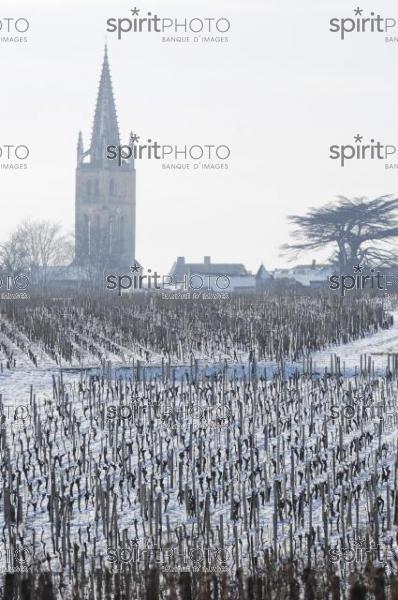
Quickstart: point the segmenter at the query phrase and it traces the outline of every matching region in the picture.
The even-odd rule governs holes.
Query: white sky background
[[[262,260],[268,269],[285,265],[286,259],[279,256],[279,246],[288,240],[289,228],[285,217],[331,201],[336,195],[371,196],[398,192],[398,171],[386,171],[383,162],[362,161],[347,165],[344,169],[328,158],[330,144],[350,144],[355,133],[398,146],[398,43],[385,44],[383,34],[352,34],[343,42],[328,30],[331,17],[351,17],[356,5],[343,0],[292,0],[164,1],[34,0],[1,0],[0,17],[27,17],[31,22],[28,44],[0,44],[0,144],[27,144],[31,152],[28,171],[0,172],[0,241],[4,239],[25,216],[61,221],[66,230],[73,231],[77,133],[82,128],[86,150],[89,142],[102,60],[107,17],[127,17],[134,6],[162,17],[227,17],[231,22],[228,44],[163,44],[160,34],[126,34],[120,42],[114,34],[107,34],[110,63],[122,139],[127,144],[129,130],[166,144],[228,144],[232,150],[229,171],[164,172],[155,161],[137,161],[137,257],[145,267],[167,272],[178,254],[194,262],[209,254],[215,262],[241,262],[254,271]],[[358,2],[362,9],[398,19],[398,4],[391,0]],[[301,257],[300,261],[327,258],[327,253]]]

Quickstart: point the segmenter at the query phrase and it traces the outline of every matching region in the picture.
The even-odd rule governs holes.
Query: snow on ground
[[[368,335],[361,339],[350,342],[312,353],[312,358],[314,367],[313,370],[323,370],[330,365],[330,357],[333,353],[341,359],[341,366],[344,374],[344,366],[346,375],[353,373],[355,367],[359,368],[361,355],[371,356],[376,371],[384,371],[388,363],[388,353],[398,353],[398,311],[392,311],[394,322],[391,328],[385,330],[381,330],[374,334]]]
[[[19,367],[15,370],[4,369],[0,376],[0,392],[4,406],[28,405],[31,385],[45,416],[52,397],[53,376],[59,376],[60,368],[53,362],[48,362],[44,359],[37,369],[15,343],[12,347],[17,357],[21,361]],[[330,354],[341,357],[341,365],[349,375],[360,363],[360,356],[366,354],[372,356],[376,370],[384,370],[387,364],[387,353],[398,352],[398,312],[394,312],[394,325],[390,329],[381,331],[345,345],[341,344],[312,354],[313,364],[313,371],[321,371],[330,364]],[[388,467],[393,468],[395,457],[391,454],[377,464],[374,459],[378,441],[376,437],[361,453],[368,456],[370,461],[369,466],[370,471]],[[183,510],[172,493],[170,500],[168,513],[172,527],[184,521]],[[261,510],[261,521],[265,526],[264,535],[268,543],[272,538],[272,507],[266,505]],[[72,529],[76,535],[77,528],[93,522],[94,516],[92,506],[75,517]],[[45,507],[32,517],[31,525],[45,529],[48,524],[48,516]],[[217,525],[221,513],[228,519],[229,507],[222,506],[214,509],[211,514],[212,526]],[[262,426],[256,431],[257,449],[269,462],[271,457],[264,450]],[[81,376],[80,372],[69,369],[63,374],[64,382],[72,384],[78,382]],[[313,516],[314,524],[322,524],[322,506],[319,498],[313,505]],[[328,424],[330,448],[339,443],[337,432],[332,422]],[[132,517],[140,518],[139,504],[129,508],[126,517],[126,525],[131,522]],[[396,429],[384,432],[383,443],[389,442],[392,446],[396,446]],[[63,452],[70,451],[70,441],[63,435],[59,443]],[[284,462],[288,472],[290,463],[290,446],[286,439],[286,454]],[[83,419],[82,432],[85,426],[81,405],[77,406],[77,415]],[[344,433],[344,443],[349,443],[354,433]],[[288,530],[279,532],[280,538],[287,542]],[[209,360],[201,360],[201,366],[216,366]],[[366,474],[362,473],[358,475],[356,483],[363,483]],[[266,367],[271,369],[276,366],[269,363],[260,363],[259,368]],[[145,465],[150,474],[152,467],[150,460],[146,458]],[[288,368],[301,367],[302,363],[287,363]],[[99,451],[100,445],[99,441],[91,448],[95,453]],[[374,431],[373,421],[369,421],[366,429]],[[131,463],[136,467],[139,459],[135,455]],[[242,363],[230,365],[239,370],[243,363],[243,356]],[[244,450],[243,457],[249,459],[251,454]],[[315,441],[309,438],[307,442],[310,447]],[[117,367],[124,363],[120,360],[115,360]],[[306,415],[303,411],[299,418],[305,420]],[[365,512],[365,507],[361,507],[361,519]],[[217,362],[217,367],[222,366],[222,360]],[[175,451],[184,450],[176,446]],[[185,520],[185,524],[189,526],[189,520]],[[325,476],[321,475],[319,480],[323,480]]]

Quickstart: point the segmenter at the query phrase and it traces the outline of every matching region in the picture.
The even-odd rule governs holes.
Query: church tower
[[[133,158],[126,160],[119,167],[118,160],[108,160],[106,148],[110,145],[121,145],[107,51],[106,46],[104,56],[93,125],[90,148],[84,151],[82,133],[78,132],[75,209],[75,265],[90,266],[94,268],[124,270],[135,263],[135,255],[136,174]]]

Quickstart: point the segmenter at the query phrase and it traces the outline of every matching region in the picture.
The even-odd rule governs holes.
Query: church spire
[[[98,93],[93,126],[90,152],[92,164],[103,165],[106,159],[106,147],[109,145],[119,145],[120,141],[116,110],[112,87],[108,57],[107,48],[105,44],[105,49],[101,75]]]
[[[82,133],[80,130],[78,135],[77,154],[77,163],[80,164],[82,160],[84,150],[83,149],[83,140]]]

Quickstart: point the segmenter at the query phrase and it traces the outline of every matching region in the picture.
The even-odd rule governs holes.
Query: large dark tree
[[[397,215],[398,199],[390,196],[383,196],[370,200],[366,198],[359,198],[349,199],[340,195],[337,201],[318,208],[312,208],[304,215],[292,215],[288,217],[289,221],[297,227],[293,234],[297,242],[283,245],[283,250],[288,253],[294,258],[298,256],[301,252],[329,247],[333,249],[332,260],[338,264],[340,268],[347,268],[357,263],[370,264],[378,266],[396,264],[398,260],[398,253],[396,249],[398,234],[398,219]]]

